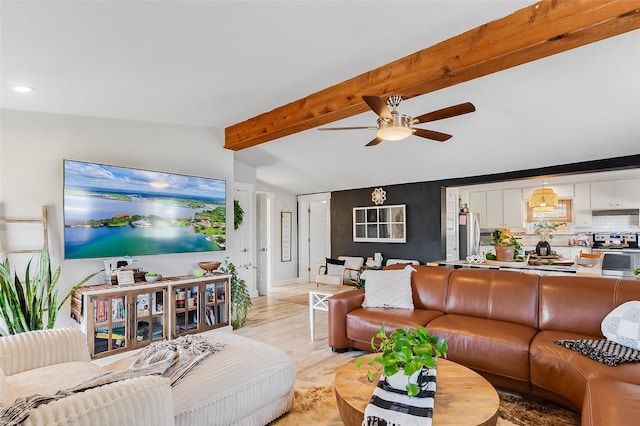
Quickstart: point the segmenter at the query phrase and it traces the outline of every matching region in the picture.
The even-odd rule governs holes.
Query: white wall
[[[9,218],[39,218],[42,205],[48,205],[50,229],[49,241],[53,266],[62,265],[62,272],[58,286],[60,295],[64,295],[76,283],[89,274],[102,269],[104,259],[74,260],[63,261],[63,159],[68,159],[222,179],[227,180],[227,205],[232,205],[233,169],[233,152],[223,148],[224,138],[223,130],[197,127],[48,114],[0,110],[0,215]],[[138,257],[144,269],[169,276],[190,274],[200,260],[222,260],[232,248],[226,251],[191,254],[180,254]],[[68,303],[58,317],[57,327],[72,326]],[[29,259],[17,254],[12,260],[19,269]],[[233,209],[227,209],[227,224],[233,224]],[[17,244],[24,245],[30,241],[20,241],[22,235],[11,235]],[[99,283],[101,276],[90,281]],[[25,233],[22,239],[32,238]]]

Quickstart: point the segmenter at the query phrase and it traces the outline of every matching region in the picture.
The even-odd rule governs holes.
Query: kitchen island
[[[524,272],[529,272],[536,273],[540,275],[556,274],[569,275],[580,275],[601,276],[602,272],[600,267],[587,267],[576,265],[567,266],[557,265],[529,265],[528,262],[506,262],[489,260],[479,263],[457,260],[448,261],[446,260],[439,260],[441,261],[428,262],[427,265],[457,268],[474,268],[504,270],[518,270]]]

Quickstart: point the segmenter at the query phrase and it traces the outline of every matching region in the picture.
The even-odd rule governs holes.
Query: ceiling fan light
[[[410,122],[411,118],[405,115],[395,114],[394,113],[392,121],[378,120],[378,125],[377,136],[384,140],[395,141],[404,139],[413,134],[413,130],[410,126]]]
[[[536,212],[549,212],[553,211],[558,204],[558,197],[556,193],[550,188],[541,187],[535,190],[530,196],[528,202],[530,207]]]
[[[392,141],[401,140],[406,138],[412,134],[412,130],[410,128],[402,127],[387,127],[378,129],[377,134],[378,137],[385,140]]]

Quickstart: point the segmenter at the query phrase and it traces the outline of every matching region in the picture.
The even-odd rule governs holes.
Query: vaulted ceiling
[[[455,135],[444,144],[415,137],[367,148],[363,147],[373,136],[372,131],[317,132],[316,126],[339,119],[332,126],[375,126],[376,114],[367,110],[358,97],[368,89],[367,82],[357,81],[338,97],[316,98],[312,110],[316,120],[295,124],[273,141],[236,151],[235,159],[255,167],[261,187],[279,187],[297,194],[484,174],[640,153],[640,119],[640,31],[634,30],[561,53],[473,79],[461,78],[464,60],[429,48],[475,28],[528,7],[530,21],[550,21],[542,26],[553,37],[570,34],[553,42],[541,43],[554,54],[557,46],[579,44],[595,34],[638,28],[638,13],[612,13],[609,2],[640,9],[640,1],[613,2],[585,1],[545,2],[535,9],[531,1],[296,1],[142,1],[138,2],[82,1],[1,1],[1,108],[225,128],[229,128],[302,99],[337,84],[373,70],[427,48],[419,68],[457,82],[408,90],[404,95],[411,98],[401,105],[403,112],[413,116],[468,100],[477,105],[474,113],[421,126]],[[494,64],[524,52],[517,47],[513,24],[502,28],[494,22],[473,33],[478,49],[469,49],[479,58],[490,58],[510,41],[513,51],[500,54]],[[566,4],[597,4],[589,19],[567,12]],[[376,80],[376,95],[390,94],[399,87],[391,77]],[[14,83],[35,86],[37,91],[30,97],[17,95],[8,90]],[[283,124],[274,119],[266,134]],[[310,113],[303,104],[297,114]],[[573,33],[571,28],[589,31]],[[522,40],[537,44],[523,35]]]

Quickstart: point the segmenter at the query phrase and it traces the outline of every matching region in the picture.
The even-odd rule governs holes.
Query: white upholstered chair
[[[324,265],[320,265],[316,277],[316,285],[325,284],[337,286],[338,285],[351,285],[353,280],[357,279],[357,274],[364,264],[364,258],[362,257],[339,256],[337,260],[344,261],[344,265],[339,265],[328,263]]]

